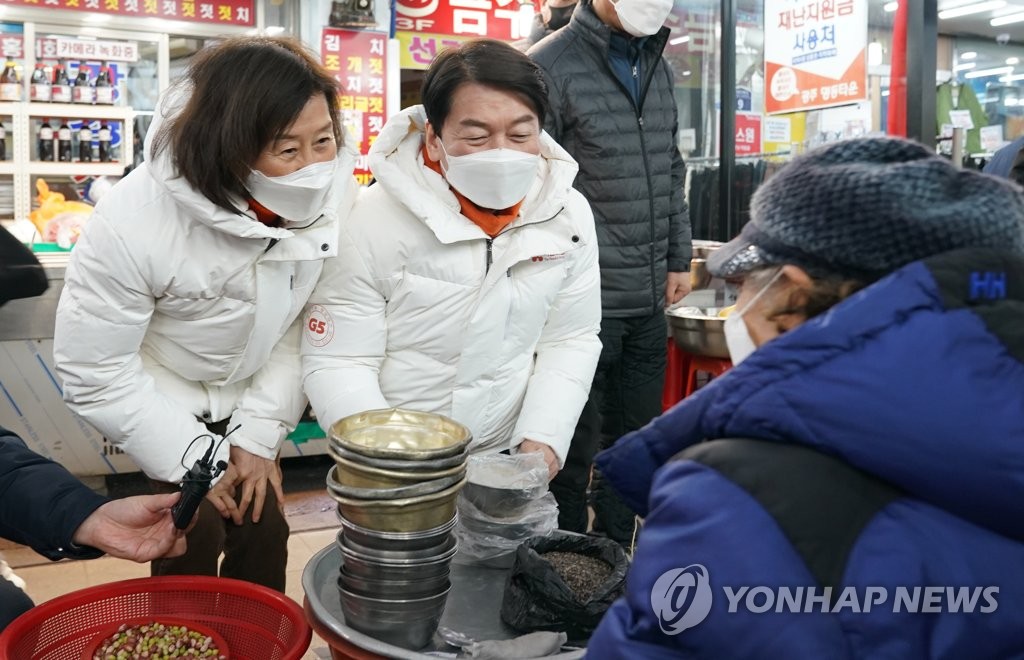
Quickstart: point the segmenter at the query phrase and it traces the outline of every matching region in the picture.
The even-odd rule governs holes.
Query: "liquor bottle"
[[[93,134],[88,120],[83,120],[78,134],[79,146],[78,154],[80,162],[92,162],[92,148]]]
[[[50,102],[52,98],[52,89],[51,82],[46,75],[44,63],[38,62],[30,80],[30,100],[34,102]]]
[[[112,162],[111,143],[111,131],[105,120],[101,120],[101,124],[98,131],[98,141],[99,145],[98,154],[98,160],[101,162]]]
[[[44,118],[42,121],[38,134],[38,155],[40,161],[54,161],[54,133],[53,129],[50,125],[49,120]]]
[[[65,119],[60,126],[58,130],[58,160],[61,162],[72,162],[72,136],[70,127]]]
[[[95,89],[90,83],[89,69],[83,61],[79,66],[78,73],[76,77],[72,95],[74,103],[91,104],[95,104]]]
[[[72,103],[72,90],[65,66],[63,60],[59,60],[57,65],[54,67],[53,82],[51,90],[51,98],[54,103]]]
[[[22,90],[14,62],[11,58],[8,58],[2,73],[0,73],[0,101],[20,101],[22,97]]]
[[[102,65],[99,71],[95,84],[95,103],[100,104],[112,105],[114,102],[114,89],[111,78],[111,73],[108,66]]]
[[[7,160],[6,149],[6,130],[2,122],[0,122],[0,161],[3,161]]]

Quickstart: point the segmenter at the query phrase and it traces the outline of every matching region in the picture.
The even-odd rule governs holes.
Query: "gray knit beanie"
[[[751,219],[739,236],[709,256],[708,269],[715,276],[730,277],[771,265],[795,264],[816,276],[837,275],[872,282],[913,261],[955,249],[973,247],[1003,248],[1024,257],[1024,190],[1007,181],[973,171],[958,169],[920,144],[903,139],[876,137],[849,140],[827,145],[794,159],[759,188],[752,199]]]

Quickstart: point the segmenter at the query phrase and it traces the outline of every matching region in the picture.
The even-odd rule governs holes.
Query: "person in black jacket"
[[[667,332],[663,308],[681,299],[690,289],[691,230],[684,198],[685,167],[677,146],[677,112],[672,71],[662,55],[670,31],[662,26],[672,7],[672,0],[581,0],[567,26],[537,44],[527,52],[541,67],[547,80],[551,109],[544,128],[580,163],[574,186],[590,201],[596,221],[602,281],[602,353],[588,403],[577,426],[566,465],[550,486],[560,506],[560,527],[581,533],[587,529],[586,490],[594,453],[659,415],[666,363]],[[623,543],[632,539],[635,517],[595,475],[594,493],[595,528]]]
[[[0,537],[29,546],[47,558],[54,560],[65,558],[86,559],[106,554],[143,563],[159,557],[181,555],[185,549],[185,534],[174,527],[170,509],[178,500],[180,493],[140,496],[111,500],[94,492],[60,465],[30,450],[16,434],[0,426]],[[47,288],[45,273],[33,254],[5,230],[0,227],[0,306],[12,299],[36,296]],[[10,581],[0,578],[0,630],[33,605],[27,595]]]

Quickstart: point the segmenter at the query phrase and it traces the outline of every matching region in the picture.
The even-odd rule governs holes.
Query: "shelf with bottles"
[[[104,175],[121,176],[125,167],[132,160],[131,147],[126,147],[132,139],[130,121],[115,121],[83,119],[79,121],[65,119],[51,120],[46,116],[30,122],[30,134],[35,136],[34,144],[29,154],[28,171],[35,174]]]
[[[12,59],[8,58],[0,75],[0,102],[27,102],[39,104],[72,104],[79,106],[115,107],[124,98],[115,87],[110,67],[105,63],[100,63],[94,78],[92,73],[93,66],[86,62],[77,62],[75,78],[69,78],[68,67],[63,60],[57,59],[53,65],[47,65],[45,61],[37,61],[33,72],[27,84],[27,92],[17,72],[17,66]]]

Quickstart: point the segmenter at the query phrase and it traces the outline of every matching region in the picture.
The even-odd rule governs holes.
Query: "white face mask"
[[[322,210],[335,177],[337,158],[324,162],[312,164],[287,175],[276,177],[269,177],[253,169],[244,186],[258,203],[277,214],[287,222],[298,223],[311,219],[313,215]]]
[[[757,349],[757,348],[742,317],[783,274],[780,268],[763,288],[741,309],[734,310],[726,319],[724,323],[724,334],[731,360],[734,366],[739,364]]]
[[[658,33],[673,8],[673,0],[618,0],[613,5],[624,30],[635,37],[649,36]]]
[[[499,210],[511,207],[524,199],[532,187],[539,165],[539,155],[508,149],[494,149],[453,157],[448,154],[442,142],[438,141],[447,159],[447,167],[444,171],[446,180],[453,188],[479,206],[486,209]]]

